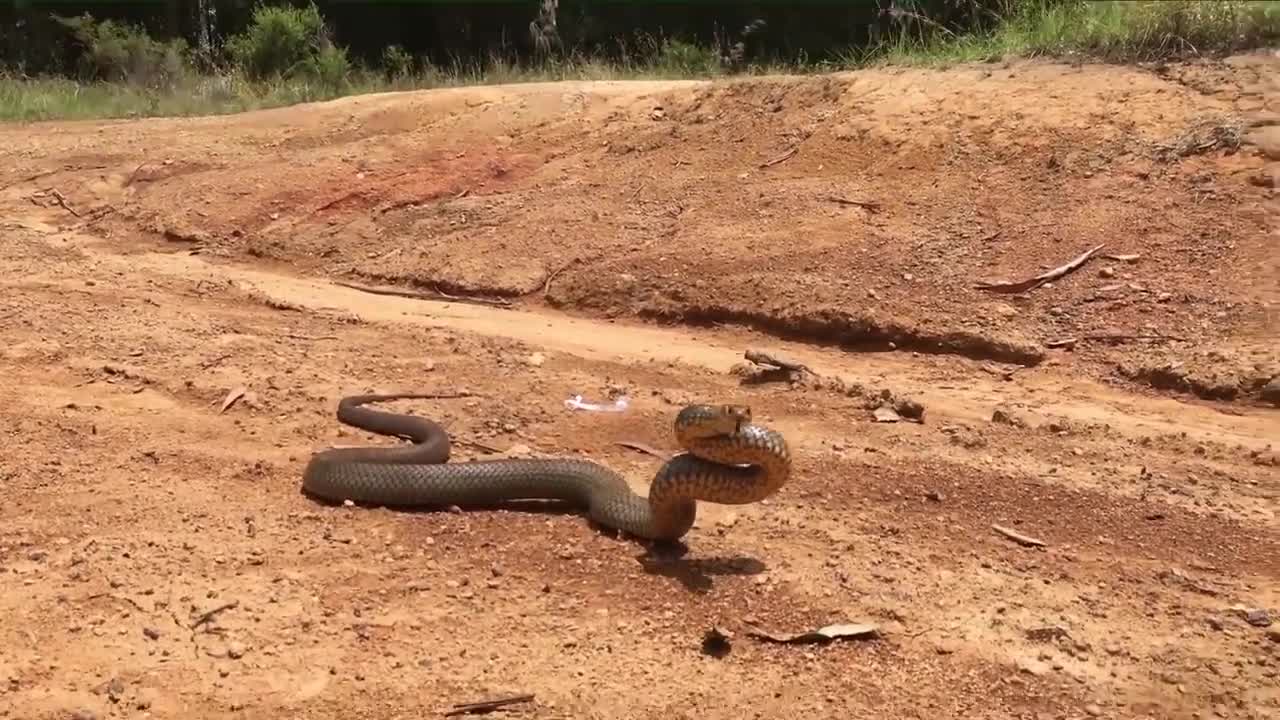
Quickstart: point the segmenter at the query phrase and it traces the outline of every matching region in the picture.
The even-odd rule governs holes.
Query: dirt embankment
[[[588,313],[706,324],[744,324],[776,334],[863,349],[950,353],[1023,365],[1079,359],[1115,376],[1208,397],[1257,399],[1276,372],[1276,164],[1267,141],[1277,126],[1275,58],[1259,56],[1167,69],[998,63],[948,72],[904,70],[728,83],[542,85],[369,97],[232,118],[66,126],[26,147],[13,136],[7,185],[44,159],[65,165],[53,180],[83,214],[104,213],[93,228],[119,235],[145,230],[220,257],[266,259],[322,275],[411,284],[452,294],[498,296]],[[974,289],[980,281],[1027,279],[1098,244],[1105,249],[1079,272],[1029,292],[1002,294]]]

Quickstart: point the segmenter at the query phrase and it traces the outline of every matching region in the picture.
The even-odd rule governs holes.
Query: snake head
[[[713,412],[707,421],[708,428],[716,428],[718,433],[729,434],[740,432],[742,425],[751,425],[751,410],[749,406],[743,405],[717,405],[712,407]]]
[[[677,432],[687,433],[692,437],[710,437],[735,434],[741,431],[742,427],[750,423],[752,418],[750,407],[742,405],[723,404],[717,405],[700,404],[686,406],[678,415],[676,421]]]
[[[725,404],[717,408],[722,419],[725,433],[737,433],[745,425],[750,424],[752,417],[750,406],[741,405]]]

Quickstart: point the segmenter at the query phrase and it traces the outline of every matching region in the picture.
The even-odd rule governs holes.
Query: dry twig
[[[51,187],[43,189],[31,197],[43,196],[52,196],[61,207],[76,217],[81,217],[81,214],[72,207],[66,197],[56,188]],[[38,205],[41,203],[34,203]]]
[[[510,705],[528,702],[535,700],[535,695],[531,693],[471,703],[465,703],[455,704],[452,709],[444,713],[445,717],[465,714],[486,713]]]
[[[624,441],[615,441],[614,444],[641,452],[665,460],[670,458],[671,454],[662,451],[642,443],[634,441]]]
[[[4,190],[17,185],[29,182],[65,171],[71,172],[106,169],[108,165],[74,166],[68,165],[56,169],[43,171],[32,174],[0,186],[0,191]]]
[[[829,195],[824,198],[831,202],[846,206],[855,206],[864,209],[873,214],[879,211],[881,207],[879,201],[867,201],[850,199],[833,195]]]
[[[235,600],[223,604],[209,610],[198,617],[188,628],[194,629],[214,619],[219,613],[238,607],[239,601]]]
[[[978,283],[974,288],[986,291],[1011,294],[1025,292],[1061,278],[1073,272],[1081,267],[1096,253],[1105,246],[1099,244],[1063,265],[1029,279],[1017,282]]]
[[[578,263],[580,258],[575,257],[552,272],[548,274],[543,286],[543,296],[547,298],[552,283],[556,277],[564,271]]]
[[[94,600],[106,597],[116,600],[125,602],[131,605],[138,610],[144,612],[148,612],[145,608],[135,600],[125,595],[106,592],[92,594],[84,599],[87,600]]]
[[[798,146],[789,149],[780,155],[759,165],[759,169],[764,169],[784,162],[795,156],[798,152]]]
[[[1018,532],[1012,529],[994,524],[990,527],[998,533],[1020,544],[1030,547],[1047,547],[1047,543],[1041,540]]]
[[[1180,336],[1157,334],[1096,333],[1084,335],[1077,337],[1065,338],[1047,341],[1045,345],[1051,348],[1071,347],[1081,342],[1096,341],[1117,343],[1135,340],[1165,341],[1186,342],[1186,338]]]
[[[504,451],[494,446],[475,440],[458,438],[454,438],[452,442],[459,444],[475,448],[490,454],[503,454]]]

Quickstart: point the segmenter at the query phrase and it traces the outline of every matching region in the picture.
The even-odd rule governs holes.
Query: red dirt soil
[[[1280,353],[1277,349],[1280,55],[1261,53],[1218,61],[1144,68],[1028,62],[703,83],[561,83],[376,95],[226,117],[19,125],[0,128],[0,328],[0,424],[10,442],[0,469],[0,718],[424,718],[460,703],[526,692],[535,699],[497,711],[510,718],[1268,718],[1280,713]],[[651,558],[640,544],[599,532],[574,513],[522,509],[418,513],[320,504],[298,493],[307,454],[330,444],[391,442],[339,426],[333,414],[339,396],[366,391],[431,391],[460,387],[478,397],[394,404],[442,420],[456,437],[455,461],[494,455],[583,455],[615,466],[642,492],[661,460],[616,444],[628,440],[671,451],[670,419],[688,401],[741,402],[790,439],[796,474],[775,498],[755,506],[702,508],[683,557]],[[819,645],[771,645],[747,630],[800,631],[840,622],[876,623],[878,637]],[[799,358],[818,375],[770,381],[742,364],[748,347]],[[1077,272],[1021,294],[984,292],[981,281],[1029,279],[1103,244]],[[625,414],[572,413],[563,399],[630,396]],[[923,423],[874,421],[882,397],[924,407]],[[714,626],[732,634],[728,656],[705,654],[702,637]],[[336,282],[397,286],[435,299],[372,294]],[[995,524],[1044,542],[1026,547],[992,529]]]

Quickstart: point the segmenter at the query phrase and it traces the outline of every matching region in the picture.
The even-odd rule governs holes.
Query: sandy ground
[[[0,469],[0,718],[437,718],[453,704],[531,692],[535,699],[497,711],[509,718],[1273,718],[1280,715],[1280,444],[1276,181],[1280,178],[1280,56],[1256,55],[1220,62],[1134,68],[1026,63],[709,83],[554,84],[384,95],[221,118],[42,124],[0,128],[1,424],[8,444]],[[654,559],[641,544],[598,531],[573,512],[530,509],[423,513],[320,504],[298,492],[307,454],[330,445],[391,442],[338,426],[335,401],[351,392],[464,389],[476,397],[394,404],[442,420],[456,437],[456,460],[504,455],[583,455],[612,465],[642,491],[661,461],[618,442],[674,450],[669,423],[687,401],[741,402],[790,439],[795,476],[771,501],[746,507],[704,506],[682,557]],[[798,632],[834,623],[874,623],[877,636],[808,646],[767,643],[748,631]],[[1078,272],[1021,294],[976,290],[977,282],[1032,277],[1104,244]],[[816,374],[764,381],[742,365],[748,347],[802,359]],[[876,422],[880,392],[923,405],[923,422]],[[629,396],[625,414],[570,412],[564,398]],[[334,281],[414,288],[428,299],[372,294]],[[711,627],[731,634],[727,656],[703,651]],[[1042,541],[1029,547],[994,531],[996,524]]]

